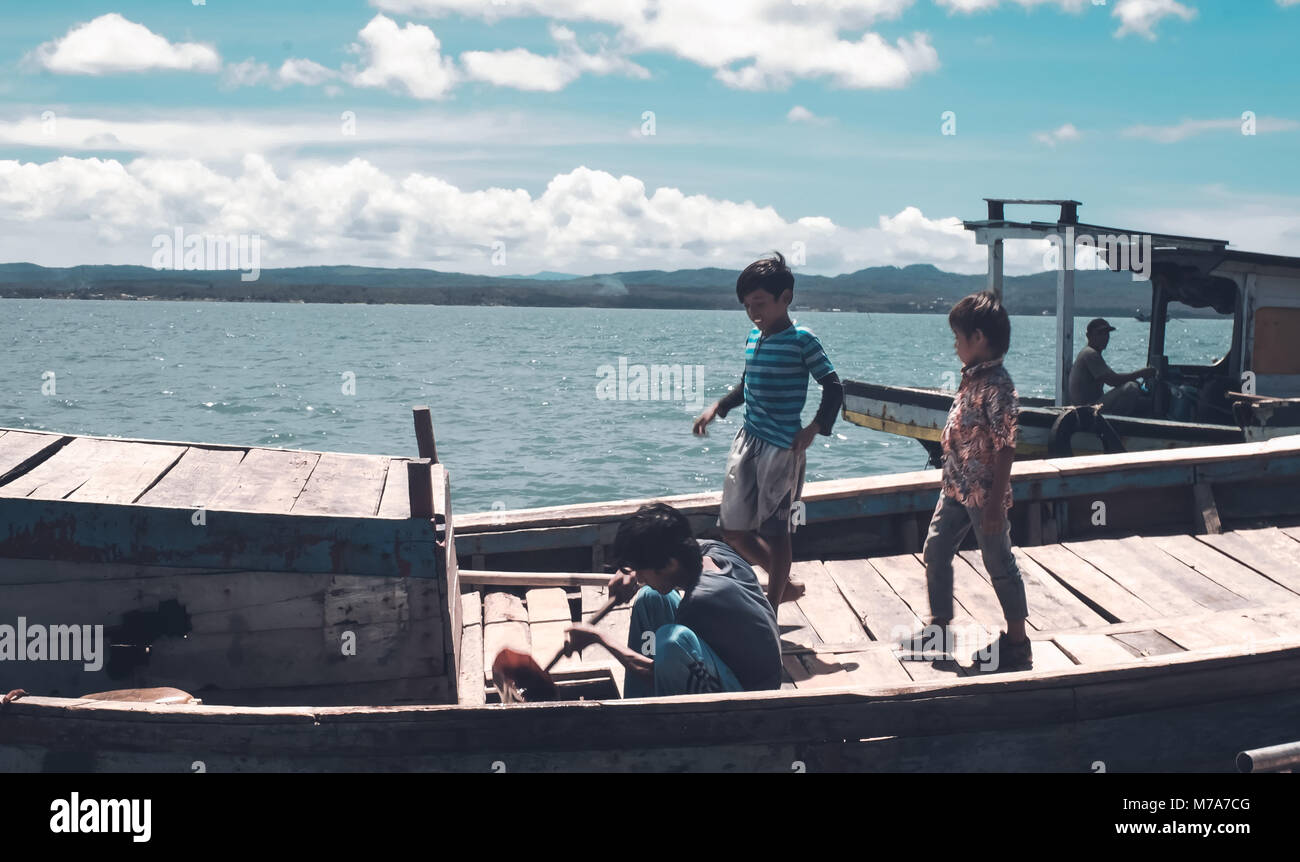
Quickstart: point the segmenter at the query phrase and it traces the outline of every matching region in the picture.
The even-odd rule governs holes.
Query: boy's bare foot
[[[782,595],[781,601],[784,602],[794,601],[802,597],[806,591],[805,585],[799,581],[789,580]]]

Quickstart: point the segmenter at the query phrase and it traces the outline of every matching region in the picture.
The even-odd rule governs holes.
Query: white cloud
[[[442,99],[449,95],[457,80],[457,74],[453,60],[442,57],[440,41],[429,27],[412,23],[400,28],[393,20],[382,15],[376,15],[358,34],[360,42],[352,46],[354,51],[363,57],[363,67],[351,75],[350,82],[357,87],[399,87],[419,99]]]
[[[559,47],[559,52],[551,56],[542,56],[521,48],[498,51],[470,51],[462,53],[459,58],[466,78],[485,81],[494,85],[524,90],[555,92],[562,89],[585,72],[600,75],[619,73],[643,79],[649,77],[649,71],[600,45],[595,53],[587,53],[578,46],[576,35],[568,28],[552,25],[551,34]]]
[[[825,124],[829,122],[829,118],[818,116],[808,109],[800,105],[796,105],[789,110],[786,116],[787,121],[793,123],[805,123],[817,125],[821,124]]]
[[[0,160],[0,260],[26,260],[63,266],[79,263],[148,263],[153,236],[181,224],[189,232],[256,233],[263,237],[263,266],[345,263],[421,266],[496,274],[551,270],[597,272],[652,267],[669,269],[710,265],[739,267],[768,249],[806,242],[810,271],[839,272],[874,265],[924,262],[959,271],[982,272],[986,256],[956,218],[930,219],[911,206],[864,229],[848,228],[821,216],[785,217],[769,206],[719,199],[666,186],[649,190],[641,179],[580,167],[553,177],[537,195],[520,188],[463,189],[428,173],[391,174],[363,159],[278,171],[263,157],[249,155],[234,169],[218,170],[196,159],[142,158],[126,163],[113,159],[63,157],[43,164]],[[1033,268],[1042,257],[1025,243],[1008,248],[1008,269]],[[509,268],[490,266],[492,243],[505,242]]]
[[[1173,16],[1185,21],[1189,21],[1196,17],[1196,10],[1172,0],[1119,0],[1112,14],[1122,22],[1114,34],[1117,38],[1133,33],[1149,40],[1156,40],[1155,26],[1165,18]]]
[[[1054,130],[1034,133],[1034,139],[1049,146],[1055,147],[1058,143],[1078,140],[1082,135],[1072,123],[1066,123]]]
[[[73,27],[61,38],[42,44],[29,55],[29,60],[50,71],[61,74],[101,75],[152,70],[177,70],[207,72],[216,72],[220,65],[219,55],[211,45],[193,42],[173,43],[142,25],[131,21],[116,13],[109,13]]]
[[[1172,125],[1136,125],[1124,129],[1121,134],[1125,136],[1145,139],[1163,143],[1175,143],[1193,136],[1209,132],[1230,132],[1241,133],[1243,122],[1242,118],[1225,118],[1221,119],[1188,119]],[[1257,134],[1262,134],[1300,129],[1300,122],[1284,118],[1260,117],[1256,119],[1255,130]]]
[[[0,118],[0,153],[16,147],[55,148],[62,154],[186,157],[224,163],[252,152],[280,161],[308,150],[341,158],[357,155],[398,163],[404,170],[433,160],[478,159],[486,165],[518,157],[521,150],[542,146],[582,146],[615,142],[624,137],[605,123],[574,115],[499,109],[472,111],[428,107],[416,113],[399,110],[356,110],[355,134],[345,134],[342,113],[346,104],[324,114],[317,110],[286,111],[269,109],[228,114],[207,109],[168,111],[162,118],[141,118],[136,111],[105,112],[99,115],[59,114],[47,123],[39,109],[10,119]]]
[[[277,73],[279,80],[284,84],[300,84],[310,86],[318,85],[337,77],[338,73],[322,65],[308,59],[300,58],[291,58],[284,61]]]
[[[1137,34],[1149,40],[1156,39],[1155,27],[1165,18],[1174,16],[1188,22],[1197,16],[1196,10],[1174,0],[1119,0],[1113,7],[1112,15],[1120,20],[1120,25],[1114,34],[1118,38],[1130,34]],[[1080,13],[1086,9],[1099,5],[1090,0],[1005,0],[1009,5],[1013,3],[1027,9],[1045,6],[1054,6],[1065,12]],[[939,5],[947,8],[953,13],[971,14],[1000,8],[1001,0],[934,0]],[[1277,0],[1281,5],[1300,4],[1300,0]]]
[[[271,72],[267,64],[250,58],[236,63],[228,63],[224,66],[222,74],[222,85],[229,88],[260,85],[271,79]]]
[[[938,5],[948,8],[953,12],[967,14],[986,11],[996,8],[1000,5],[1000,0],[934,0]],[[1076,13],[1093,4],[1092,0],[1013,0],[1018,5],[1025,8],[1031,8],[1048,5],[1054,5],[1067,12]]]
[[[876,21],[897,17],[913,0],[813,0],[799,5],[786,0],[732,0],[710,3],[688,0],[524,0],[499,4],[471,0],[376,0],[375,5],[388,11],[437,17],[456,14],[493,20],[506,17],[539,16],[562,21],[589,21],[613,26],[619,55],[655,52],[672,54],[713,70],[717,78],[728,86],[743,89],[782,89],[801,79],[826,79],[839,86],[854,88],[895,88],[907,85],[915,76],[938,69],[938,55],[924,32],[889,42],[875,32],[861,32]],[[519,65],[532,60],[520,54],[502,60]]]

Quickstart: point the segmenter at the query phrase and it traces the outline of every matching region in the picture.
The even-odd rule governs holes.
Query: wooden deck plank
[[[1114,640],[1118,641],[1144,656],[1160,655],[1181,652],[1184,648],[1156,630],[1144,630],[1135,632],[1123,633],[1118,633],[1112,636]]]
[[[237,467],[224,488],[218,492],[210,505],[211,509],[277,513],[288,513],[305,485],[321,453],[255,448],[250,449]]]
[[[1247,597],[1243,597],[1169,554],[1146,537],[1134,536],[1117,540],[1119,545],[1129,549],[1135,558],[1143,561],[1199,605],[1211,610],[1227,610],[1243,608],[1255,603]]]
[[[1053,640],[1034,640],[1032,645],[1033,653],[1033,669],[1037,671],[1068,670],[1077,665]]]
[[[82,485],[97,467],[110,461],[122,452],[122,448],[133,445],[120,441],[78,437],[59,449],[50,457],[0,488],[2,496],[52,500],[62,499]]]
[[[65,435],[13,430],[8,430],[0,438],[0,477],[19,469],[23,464],[60,445]]]
[[[494,591],[483,594],[483,612],[484,624],[489,624],[506,621],[528,621],[528,614],[522,598],[509,592],[503,591]]]
[[[1053,544],[1024,548],[1025,553],[1082,599],[1108,619],[1126,621],[1161,616],[1155,610],[1097,568],[1059,544]]]
[[[824,561],[823,566],[861,622],[871,639],[878,641],[898,642],[920,628],[922,620],[865,559]]]
[[[410,459],[404,458],[391,458],[388,465],[378,511],[378,516],[384,518],[405,519],[410,517],[409,490],[406,466]],[[458,522],[455,529],[459,530],[460,526]]]
[[[1108,622],[1103,616],[1082,601],[1022,549],[1017,547],[1013,551],[1024,583],[1029,614],[1028,624],[1038,631],[1058,630],[1102,624]],[[991,578],[984,566],[980,551],[962,551],[959,555],[991,585]]]
[[[823,643],[845,644],[864,643],[869,640],[860,620],[841,594],[834,581],[818,561],[794,563],[791,573],[805,584],[805,593],[796,603],[808,620]]]
[[[787,654],[782,656],[782,664],[785,675],[789,678],[791,686],[798,690],[804,688],[810,679],[811,675],[800,659],[799,655]]]
[[[538,588],[527,590],[525,600],[528,617],[530,623],[558,621],[571,622],[571,615],[567,595],[563,588]]]
[[[490,671],[484,672],[484,645],[480,595],[477,591],[461,595],[462,606],[461,665],[458,682],[458,703],[467,706],[483,705],[486,701],[485,680]]]
[[[1197,539],[1257,571],[1291,591],[1300,594],[1300,562],[1291,547],[1294,541],[1274,528],[1258,530],[1238,530],[1226,533],[1197,536]]]
[[[328,452],[322,453],[291,509],[294,514],[326,514],[371,517],[378,512],[389,459],[381,456]]]
[[[1132,662],[1135,658],[1134,654],[1115,641],[1110,636],[1102,634],[1079,634],[1071,633],[1057,635],[1052,639],[1067,655],[1079,664],[1086,665],[1105,665]]]
[[[156,444],[141,444],[121,443],[111,448],[116,451],[110,459],[96,464],[84,483],[64,498],[80,502],[95,502],[125,504],[134,502],[184,455],[187,447]]]
[[[1112,538],[1079,542],[1062,543],[1065,548],[1102,572],[1151,607],[1160,617],[1195,612],[1203,607],[1166,578],[1157,570],[1152,560],[1144,559]],[[1182,566],[1167,555],[1162,555],[1172,565]]]
[[[813,627],[796,602],[783,602],[779,605],[777,614],[778,624],[783,650],[790,646],[805,647],[813,647],[822,643]]]
[[[237,449],[214,449],[190,446],[177,463],[136,501],[142,505],[166,507],[199,507],[208,505],[213,497],[226,485],[234,471],[246,453]]]
[[[571,624],[569,620],[561,621],[556,620],[532,623],[528,626],[531,646],[535,660],[543,667],[555,656],[560,653],[565,644],[567,630]],[[555,666],[557,670],[567,670],[581,663],[579,656],[561,656]]]
[[[1251,603],[1263,605],[1296,601],[1300,596],[1215,548],[1189,535],[1177,535],[1146,538],[1147,543],[1151,544]]]
[[[953,660],[940,660],[936,661],[904,659],[894,654],[900,665],[912,680],[920,682],[949,682],[968,675],[969,671]]]
[[[535,659],[543,665],[563,649],[567,635],[567,631],[572,622],[567,595],[563,588],[539,588],[526,591],[525,602],[529,620],[530,636]],[[581,654],[562,656],[555,665],[557,670],[568,670],[582,664]]]
[[[924,567],[914,555],[905,554],[870,558],[869,562],[904,601],[924,620],[930,620],[928,594]],[[964,667],[969,667],[971,654],[996,637],[996,628],[991,628],[976,620],[954,595],[952,629],[955,639],[955,659]]]

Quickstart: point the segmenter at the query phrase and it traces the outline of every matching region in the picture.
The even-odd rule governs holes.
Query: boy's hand
[[[820,425],[814,420],[810,425],[798,432],[795,436],[793,443],[793,448],[796,453],[806,450],[813,442],[816,436],[820,431]]]
[[[595,644],[605,645],[602,633],[594,627],[585,623],[574,623],[568,628],[565,649],[565,655],[570,656],[590,645]]]
[[[640,589],[641,585],[638,581],[634,572],[623,572],[616,572],[607,585],[609,595],[616,597],[618,603],[622,604],[633,598]]]
[[[715,403],[707,408],[700,416],[696,418],[693,427],[693,433],[697,436],[707,436],[707,425],[716,419],[717,411],[717,404]]]

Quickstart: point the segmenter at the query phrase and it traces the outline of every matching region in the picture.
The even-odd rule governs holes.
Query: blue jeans
[[[965,506],[942,492],[930,524],[923,551],[931,614],[934,618],[951,620],[953,616],[953,558],[967,532],[973,527],[984,564],[1007,621],[1013,622],[1027,618],[1027,604],[1023,580],[1011,548],[1009,521],[1005,521],[1001,530],[996,535],[987,535],[981,530],[982,511],[977,507]]]
[[[743,687],[730,669],[692,630],[675,622],[680,599],[676,591],[663,595],[645,585],[636,596],[633,604],[627,644],[628,649],[653,657],[653,676],[644,676],[631,671],[626,672],[625,697],[630,698],[727,691],[742,691]]]

